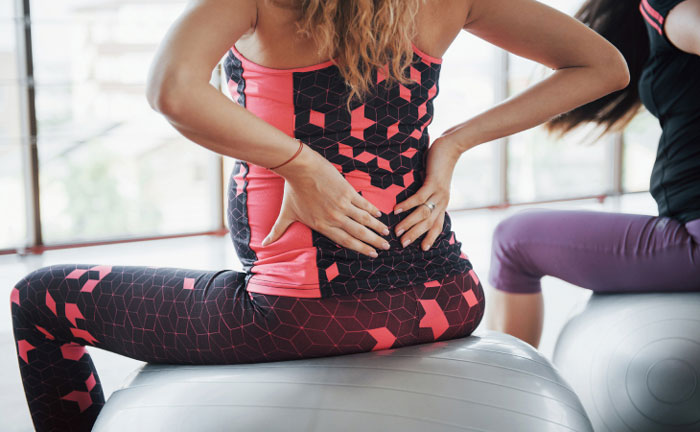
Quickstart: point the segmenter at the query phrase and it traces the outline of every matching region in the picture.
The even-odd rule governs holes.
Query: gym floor
[[[120,265],[141,265],[192,268],[210,270],[225,269],[240,269],[240,264],[228,236],[221,236],[184,238],[48,251],[41,255],[18,256],[12,255],[0,256],[0,294],[5,300],[5,306],[0,306],[0,430],[7,432],[27,432],[33,430],[19,375],[10,318],[9,293],[14,284],[31,271],[47,265],[66,263],[80,263]],[[449,212],[457,238],[462,242],[462,249],[470,258],[485,287],[487,303],[490,288],[487,282],[490,255],[491,233],[500,220],[525,208],[580,209],[631,213],[656,214],[656,206],[647,192],[606,199],[604,203],[593,200],[570,201],[543,205],[518,206],[501,210],[477,210]],[[553,278],[545,277],[543,283],[546,313],[540,351],[551,360],[557,335],[567,320],[590,297],[590,292]],[[121,386],[125,380],[142,362],[94,348],[88,349],[100,374],[106,397]],[[486,316],[475,334],[485,329]]]

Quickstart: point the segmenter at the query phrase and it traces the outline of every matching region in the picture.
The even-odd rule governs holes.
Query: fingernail
[[[429,249],[430,245],[427,245],[423,246],[423,251],[427,251]]]
[[[397,232],[397,236],[399,236],[403,233],[404,233],[405,230],[403,229],[399,229]]]
[[[370,256],[374,258],[377,258],[378,256],[377,252],[373,251],[371,253],[370,251]]]
[[[386,250],[388,250],[390,247],[389,243],[385,242],[383,245],[383,248]]]
[[[384,235],[389,235],[390,233],[389,229],[385,228],[383,232]]]
[[[404,210],[400,208],[397,209],[393,212],[396,214],[402,213],[401,212]]]
[[[407,246],[410,242],[410,239],[407,239],[403,241],[402,245],[403,247]]]
[[[380,211],[378,211],[374,214],[378,217],[381,217],[382,216],[382,212]]]

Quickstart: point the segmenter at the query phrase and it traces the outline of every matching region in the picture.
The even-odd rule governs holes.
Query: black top
[[[669,216],[684,223],[696,219],[700,218],[700,56],[684,52],[675,47],[667,38],[664,29],[664,22],[669,11],[684,0],[641,0],[640,11],[645,20],[650,42],[650,56],[644,68],[639,84],[640,97],[644,105],[660,122],[662,132],[650,183],[650,191],[657,203],[660,216]]]

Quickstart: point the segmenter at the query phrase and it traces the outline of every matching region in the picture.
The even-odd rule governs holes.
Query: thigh
[[[228,363],[248,360],[246,346],[255,328],[248,325],[255,321],[253,310],[243,288],[244,274],[232,270],[214,271],[161,267],[86,265],[58,265],[46,267],[33,272],[18,283],[13,298],[20,307],[24,320],[58,342],[74,342],[80,345],[90,345],[139,360],[158,363]],[[240,330],[247,326],[248,332]]]
[[[698,265],[698,246],[684,225],[671,218],[629,214],[588,211],[561,211],[531,210],[520,213],[506,221],[499,234],[500,242],[514,251],[522,271],[537,276],[550,275],[579,286],[597,291],[615,292],[634,291],[683,291],[700,289],[700,273]]]

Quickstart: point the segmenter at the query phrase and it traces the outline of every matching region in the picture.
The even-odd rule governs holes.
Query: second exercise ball
[[[584,308],[566,324],[559,336],[552,360],[565,379],[570,383],[581,399],[596,432],[695,432],[700,431],[700,292],[694,293],[598,294],[593,294]]]

